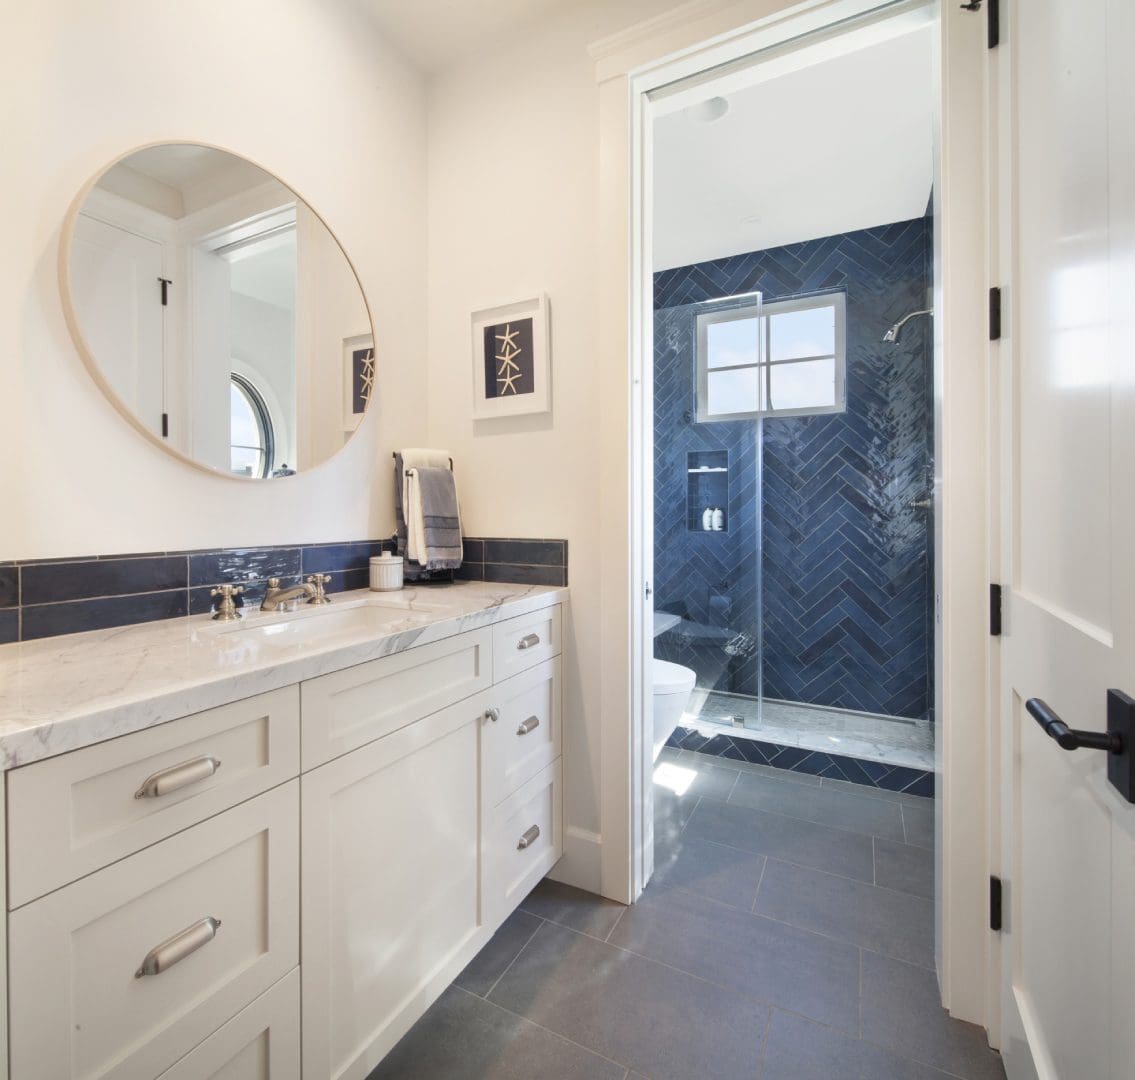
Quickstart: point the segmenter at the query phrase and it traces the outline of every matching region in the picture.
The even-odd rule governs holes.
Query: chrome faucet
[[[259,609],[265,612],[275,612],[285,605],[305,597],[308,604],[324,604],[330,602],[324,591],[324,587],[330,580],[330,574],[314,574],[309,576],[305,582],[284,588],[280,587],[280,578],[274,577],[268,579],[266,592]]]

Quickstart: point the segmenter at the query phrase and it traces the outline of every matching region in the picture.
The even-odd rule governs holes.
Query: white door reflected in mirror
[[[64,234],[61,256],[65,307],[74,339],[97,382],[133,426],[183,459],[215,472],[248,478],[280,477],[315,466],[338,452],[350,437],[369,404],[375,375],[373,328],[358,279],[339,243],[311,208],[277,178],[229,152],[194,144],[161,144],[130,153],[104,170],[78,198]]]

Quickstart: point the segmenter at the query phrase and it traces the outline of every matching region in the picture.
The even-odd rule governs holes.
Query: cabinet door
[[[297,967],[192,1051],[161,1075],[160,1080],[300,1080],[300,975]]]
[[[487,696],[479,693],[302,776],[301,881],[302,943],[303,1073],[305,1079],[364,1078],[479,948],[485,938],[479,894],[480,863],[479,758]]]
[[[299,781],[292,781],[20,908],[9,916],[10,1044],[12,1080],[81,1077],[90,1080],[153,1080],[295,966],[298,959],[297,832]]]

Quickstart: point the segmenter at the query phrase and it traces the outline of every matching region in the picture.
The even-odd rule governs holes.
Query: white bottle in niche
[[[702,517],[702,527],[703,531],[711,531],[713,528],[713,509],[710,507],[706,507],[703,512]]]
[[[719,507],[713,509],[712,514],[712,527],[713,531],[722,531],[724,526],[724,511]]]

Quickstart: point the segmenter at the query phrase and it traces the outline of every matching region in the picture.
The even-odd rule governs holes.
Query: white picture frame
[[[551,412],[551,394],[549,304],[546,294],[539,293],[513,303],[479,310],[471,314],[473,418],[480,420]],[[498,327],[501,331],[492,335],[493,344],[490,351],[488,332]]]
[[[345,431],[355,431],[373,400],[374,386],[374,348],[373,335],[368,333],[345,338],[343,342],[343,377],[342,381],[343,427]],[[355,377],[356,352],[369,351],[371,367],[370,373],[371,383],[366,405],[361,411],[356,411]]]

